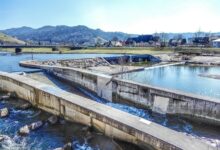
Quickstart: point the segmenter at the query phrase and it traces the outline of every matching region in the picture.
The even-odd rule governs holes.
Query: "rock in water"
[[[1,134],[0,136],[0,141],[1,143],[4,139],[4,138]]]
[[[29,129],[32,130],[36,130],[43,126],[43,122],[42,121],[38,121],[36,122],[35,122],[29,125]]]
[[[55,150],[72,150],[72,144],[70,142],[66,144],[62,147],[54,149]]]
[[[36,130],[43,126],[43,122],[42,121],[39,121],[35,122],[29,125],[26,125],[19,129],[19,133],[18,131],[19,135],[20,135],[24,136],[29,134],[31,130]]]
[[[23,127],[19,129],[19,135],[20,135],[24,136],[29,134],[30,133],[30,129],[29,129],[28,125],[27,125],[23,126]]]
[[[48,122],[53,125],[57,123],[58,121],[58,117],[56,116],[52,116],[48,118]]]
[[[53,150],[63,150],[63,148],[59,147],[61,148],[56,148]]]
[[[72,144],[70,142],[68,143],[63,146],[63,150],[72,150]]]
[[[2,108],[4,109],[0,109],[0,118],[1,118],[5,117],[9,115],[9,111],[8,108]]]

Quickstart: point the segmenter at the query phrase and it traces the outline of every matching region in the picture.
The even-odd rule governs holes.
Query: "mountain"
[[[112,39],[116,37],[120,40],[125,40],[129,37],[139,36],[137,35],[132,34],[128,34],[121,32],[106,32],[100,29],[92,29],[82,25],[70,27],[70,26],[61,25],[59,26],[45,26],[36,29],[28,27],[13,28],[0,31],[1,32],[6,34],[17,38],[21,40],[26,41],[29,43],[37,44],[41,43],[48,44],[69,44],[89,46],[93,46],[97,43],[103,43]],[[194,37],[195,33],[189,33],[166,33],[168,39],[174,38],[180,34],[185,38],[190,38]],[[209,33],[200,32],[204,35]],[[212,33],[215,35],[219,35],[219,33]]]
[[[44,42],[49,44],[52,43],[66,44],[85,45],[94,45],[98,38],[99,43],[100,42],[104,42],[110,40],[115,37],[116,37],[121,40],[126,40],[128,37],[135,36],[135,35],[128,34],[120,32],[106,32],[99,29],[92,29],[85,26],[75,26],[73,27],[61,25],[62,26],[45,26],[36,29],[28,27],[15,28],[3,30],[1,32],[5,33],[5,34],[17,37],[19,39],[26,41],[40,42]]]
[[[25,42],[17,39],[17,38],[9,36],[0,32],[0,45],[25,45]]]

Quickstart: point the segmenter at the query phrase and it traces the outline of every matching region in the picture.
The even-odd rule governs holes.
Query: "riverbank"
[[[92,48],[77,50],[71,50],[68,48],[61,48],[63,47],[59,48],[59,51],[52,51],[52,48],[22,48],[22,52],[24,53],[28,53],[45,54],[60,54],[58,53],[67,54],[158,54],[171,53],[175,52],[173,50],[168,48],[163,49],[147,48],[149,47],[143,48]],[[12,52],[12,53],[16,50],[13,48],[0,48],[0,51]]]
[[[209,48],[191,47],[176,48],[168,47],[163,48],[151,47],[116,47],[104,48],[106,47],[100,48],[94,47],[90,47],[83,49],[70,50],[70,48],[66,47],[60,47],[59,46],[58,51],[52,51],[52,48],[50,47],[43,47],[25,48],[26,47],[22,48],[22,52],[25,53],[45,54],[61,54],[59,53],[66,54],[150,54],[154,55],[161,54],[167,54],[182,51],[186,51],[196,53],[205,52],[203,51],[210,53],[218,53],[220,52],[220,48]],[[0,51],[10,52],[14,53],[15,52],[15,48],[4,48],[0,47]]]
[[[211,66],[211,65],[215,66],[219,66],[220,64],[220,55],[218,54],[210,56],[196,55],[191,54],[187,55],[177,53],[173,54],[175,53],[171,54],[163,54],[155,55],[161,59],[161,61],[166,62],[185,62],[189,64],[204,65]]]

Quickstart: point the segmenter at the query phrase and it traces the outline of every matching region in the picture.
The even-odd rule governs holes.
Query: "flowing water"
[[[27,111],[18,111],[13,109],[14,105],[9,107],[12,108],[11,113],[10,117],[4,120],[0,120],[0,134],[4,134],[8,136],[8,139],[5,144],[13,145],[15,147],[20,147],[24,149],[34,149],[32,148],[41,149],[51,149],[56,147],[61,146],[67,142],[71,141],[74,145],[75,149],[84,149],[88,150],[93,149],[118,149],[117,145],[110,139],[95,132],[89,134],[94,134],[92,142],[87,140],[89,136],[81,131],[84,126],[77,124],[66,122],[66,124],[61,124],[54,127],[50,126],[45,126],[37,132],[33,132],[30,136],[23,138],[17,137],[16,132],[20,126],[36,120],[46,119],[49,115],[46,113],[36,109],[31,110]],[[216,146],[220,144],[220,130],[216,127],[208,126],[206,125],[188,121],[179,117],[174,117],[163,115],[159,115],[147,110],[140,109],[126,105],[116,103],[112,103],[99,98],[87,91],[81,88],[77,88],[65,84],[61,81],[46,74],[42,73],[40,74],[46,76],[57,86],[70,92],[74,92],[78,91],[80,94],[90,98],[96,101],[110,106],[132,114],[149,120],[157,123],[177,131],[182,132],[186,135],[201,139],[210,144]],[[17,67],[14,69],[10,70],[11,66],[7,69],[3,68],[3,70],[9,71],[23,71],[23,68]],[[137,147],[133,147],[129,145],[129,146],[123,149],[137,149]],[[12,60],[15,62],[10,64],[12,65],[10,66],[17,65],[18,60]],[[8,103],[6,102],[1,102],[0,107],[2,107]],[[50,59],[47,55],[42,58],[39,59]],[[119,142],[121,147],[128,145]],[[81,56],[76,55],[73,57],[77,58]],[[91,57],[90,55],[86,55],[86,57]],[[4,56],[0,56],[0,60]],[[108,145],[110,147],[102,147]],[[22,56],[18,56],[20,62],[20,57]],[[11,56],[15,59],[18,58]]]
[[[0,149],[13,150],[40,150],[38,149],[46,150],[61,147],[68,142],[71,142],[75,150],[122,150],[120,149],[130,150],[141,149],[131,144],[120,141],[116,141],[112,139],[107,137],[96,131],[91,131],[85,130],[86,126],[79,124],[75,123],[71,123],[63,120],[59,123],[55,125],[46,124],[38,130],[31,132],[28,136],[22,137],[17,134],[19,128],[27,124],[37,121],[41,120],[45,120],[52,115],[39,109],[19,110],[15,107],[25,102],[18,99],[11,99],[4,101],[0,101],[0,109],[6,107],[10,109],[10,113],[9,117],[4,118],[0,118],[0,135],[3,135],[5,139],[3,142],[0,142]],[[21,71],[29,71],[33,69],[30,69],[21,67],[18,65],[19,61],[24,60],[30,60],[32,56],[28,54],[20,55],[13,55],[6,53],[0,53],[0,71],[14,72]],[[38,60],[57,59],[82,58],[87,58],[109,56],[114,56],[116,55],[94,54],[49,54],[35,54],[33,58]],[[76,93],[76,90],[72,87],[65,86],[61,81],[53,79],[53,81],[63,89],[69,89],[69,91]],[[0,93],[0,96],[6,94],[4,93]],[[78,92],[78,94],[85,95],[82,93]],[[49,78],[52,80],[52,77]]]
[[[10,113],[9,117],[3,118],[0,119],[0,135],[4,135],[5,139],[4,141],[0,143],[0,149],[13,150],[30,150],[28,149],[35,150],[44,149],[46,150],[61,147],[65,144],[69,142],[73,144],[74,149],[81,150],[114,150],[127,149],[131,150],[134,149],[138,149],[137,147],[127,143],[120,142],[116,142],[98,132],[94,131],[84,130],[88,128],[83,125],[75,123],[71,123],[64,120],[60,120],[60,122],[54,125],[46,124],[42,127],[36,131],[32,131],[28,136],[19,136],[17,132],[22,126],[26,125],[39,120],[45,121],[52,115],[48,113],[38,109],[33,108],[28,110],[20,110],[15,108],[25,102],[18,99],[9,99],[11,100],[0,101],[0,109],[6,107],[10,109]]]
[[[69,92],[81,93],[81,95],[85,96],[95,101],[115,108],[129,113],[139,117],[144,118],[151,121],[179,132],[181,132],[189,136],[200,139],[209,144],[215,146],[220,146],[220,131],[218,127],[215,127],[190,121],[177,116],[170,116],[162,115],[154,113],[149,110],[139,109],[135,107],[130,106],[123,104],[116,103],[110,102],[98,97],[92,93],[80,87],[76,86],[68,85],[68,83],[64,82],[45,73],[36,73],[40,76],[47,77],[51,81],[57,86]]]
[[[200,139],[209,144],[213,146],[218,147],[220,148],[220,132],[219,127],[209,126],[205,124],[198,123],[187,120],[177,116],[172,116],[162,115],[154,113],[149,110],[139,109],[135,107],[130,106],[123,104],[109,102],[94,95],[84,89],[80,88],[78,88],[80,91],[92,99],[96,101],[107,105],[115,108],[129,113],[139,117],[144,118],[151,121],[179,132],[181,132],[189,136]]]

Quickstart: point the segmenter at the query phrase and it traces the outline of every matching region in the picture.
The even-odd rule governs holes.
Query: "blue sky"
[[[0,29],[4,29],[14,27],[28,26],[36,28],[46,25],[66,25],[70,26],[81,25],[85,25],[92,28],[99,28],[108,31],[120,31],[130,33],[135,33],[142,34],[158,32],[194,32],[200,29],[209,32],[209,31],[213,32],[220,31],[220,0],[0,0],[0,16],[1,20],[0,25]]]

